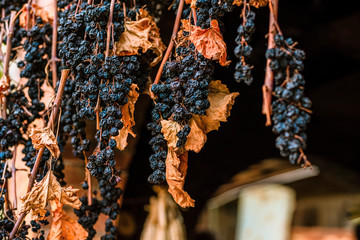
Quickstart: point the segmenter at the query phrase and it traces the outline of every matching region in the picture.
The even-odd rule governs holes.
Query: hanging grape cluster
[[[249,44],[252,38],[252,36],[255,31],[255,12],[251,11],[250,4],[244,2],[244,5],[242,13],[242,17],[243,21],[241,25],[237,28],[238,35],[235,40],[237,45],[234,51],[235,56],[239,59],[236,65],[235,69],[234,78],[236,82],[240,82],[244,81],[248,85],[252,84],[253,78],[251,72],[252,66],[246,62],[253,53],[253,48]]]
[[[306,157],[303,152],[306,148],[306,144],[307,136],[305,132],[307,125],[311,119],[310,114],[311,100],[304,95],[305,80],[301,73],[304,67],[303,61],[305,60],[305,55],[304,51],[295,47],[295,42],[290,38],[286,39],[280,34],[275,34],[274,39],[276,47],[267,50],[266,54],[266,58],[271,60],[270,67],[273,72],[275,82],[274,94],[277,99],[272,103],[273,113],[272,119],[273,123],[272,129],[274,133],[279,135],[276,140],[276,146],[280,151],[281,156],[289,158],[290,162],[294,164],[303,160],[307,162]]]
[[[44,225],[50,224],[47,219],[52,213],[53,221],[60,214],[65,214],[61,205],[67,204],[73,207],[78,219],[72,224],[76,232],[88,239],[94,239],[96,234],[95,225],[102,213],[108,217],[104,224],[105,233],[100,239],[117,239],[117,230],[114,224],[120,213],[120,197],[123,191],[119,187],[121,169],[117,168],[116,151],[126,148],[128,134],[136,137],[133,132],[135,104],[140,94],[147,94],[153,99],[152,120],[147,126],[152,135],[150,142],[153,153],[149,159],[152,172],[148,179],[151,184],[168,184],[170,194],[181,207],[193,207],[195,202],[183,188],[187,171],[189,151],[200,152],[207,139],[207,133],[218,129],[221,122],[226,122],[238,93],[232,92],[219,80],[214,79],[215,65],[228,66],[227,48],[223,37],[224,25],[221,18],[238,6],[242,6],[242,22],[238,28],[234,53],[237,61],[234,76],[237,82],[243,81],[249,85],[253,80],[249,59],[253,52],[250,42],[255,31],[255,7],[266,6],[267,0],[189,0],[133,1],[99,0],[87,1],[67,0],[57,1],[57,19],[51,19],[45,10],[29,1],[13,1],[1,0],[0,7],[4,9],[0,24],[9,25],[11,11],[16,11],[13,37],[1,32],[4,44],[11,37],[10,61],[17,63],[22,80],[18,82],[5,75],[0,80],[1,113],[0,124],[0,199],[0,215],[5,217],[0,220],[0,239],[27,239],[29,231],[36,233],[34,240],[45,239]],[[284,39],[278,25],[273,5],[269,5],[276,24],[269,29],[276,29],[267,36],[275,44],[266,51],[268,80],[274,88],[264,86],[264,99],[269,99],[267,113],[272,115],[273,132],[278,135],[276,144],[281,156],[286,157],[293,163],[309,163],[304,152],[307,138],[305,131],[310,119],[311,100],[304,95],[305,80],[301,74],[304,66],[305,53],[296,47],[296,43],[290,39]],[[21,214],[15,218],[15,211],[8,205],[6,183],[12,176],[11,169],[8,165],[11,159],[16,160],[15,150],[22,148],[23,160],[31,172],[26,198],[22,198],[22,204],[26,206],[33,193],[40,194],[39,185],[56,193],[47,195],[40,209],[18,208]],[[75,189],[65,188],[64,161],[62,154],[66,144],[70,144],[74,156],[84,161],[85,168],[85,179],[82,183],[82,187],[88,195],[77,198]],[[161,40],[159,30],[154,22],[161,21],[165,10],[170,7],[177,13],[173,31],[167,51]],[[92,120],[96,126],[96,136],[86,135],[87,124]],[[57,94],[48,103],[44,101],[45,89],[53,91]],[[152,80],[151,68],[161,61],[156,77]],[[99,191],[92,191],[91,175],[96,178]],[[27,224],[21,222],[30,211],[33,219]],[[51,202],[51,213],[42,209]],[[52,239],[53,232],[56,227],[52,227],[48,239]],[[96,139],[92,150],[91,137]],[[62,198],[56,197],[60,188]],[[37,129],[40,121],[44,129]],[[31,201],[43,199],[38,196]],[[34,134],[36,129],[40,134]]]

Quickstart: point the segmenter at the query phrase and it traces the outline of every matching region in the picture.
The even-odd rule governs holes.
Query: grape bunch
[[[24,4],[25,4],[29,1],[26,0],[0,0],[0,9],[3,9],[5,16],[2,16],[0,20],[1,23],[9,22],[10,20],[10,15],[11,11],[16,11],[16,12],[20,11]],[[12,46],[13,50],[11,52],[11,56],[10,59],[14,59],[17,54],[17,50],[14,50],[15,49],[20,46],[21,46],[22,36],[20,31],[19,30],[21,29],[20,24],[19,18],[16,18],[15,20],[13,36],[12,37]],[[6,44],[7,40],[7,35],[5,35],[3,39],[3,43]]]
[[[114,43],[118,41],[125,29],[124,24],[125,19],[134,21],[140,8],[124,9],[121,3],[115,2],[112,19],[113,29],[110,34],[112,39],[108,39],[108,21],[111,7],[109,1],[102,1],[90,5],[86,2],[79,4],[75,3],[66,8],[59,21],[59,34],[62,40],[59,46],[59,56],[61,57],[63,66],[71,69],[73,80],[68,82],[69,91],[68,96],[72,91],[72,96],[67,98],[64,115],[62,120],[65,124],[62,129],[70,134],[74,155],[84,159],[84,152],[89,149],[89,141],[85,139],[83,119],[96,120],[98,130],[95,137],[98,142],[96,149],[89,157],[87,167],[91,175],[96,177],[100,186],[100,194],[102,199],[99,203],[101,213],[108,215],[110,219],[114,219],[118,216],[120,209],[117,200],[122,192],[116,186],[119,179],[114,156],[117,143],[113,138],[117,136],[123,127],[121,107],[128,103],[128,96],[132,84],[137,84],[139,91],[144,91],[149,74],[151,58],[150,53],[142,53],[138,55],[126,56],[120,56],[114,55]],[[92,226],[96,221],[97,217],[93,217],[91,221],[78,220],[87,229],[92,230],[89,239],[95,234]],[[102,237],[105,239],[111,239],[116,235],[113,227],[107,225],[106,230],[107,234]],[[84,197],[83,205],[86,211],[78,212],[80,219],[95,213],[91,213],[91,208],[87,209]],[[85,182],[84,187],[89,187]]]
[[[221,24],[219,20],[219,18],[225,15],[225,13],[231,12],[234,9],[233,0],[221,0],[223,1],[215,0],[197,0],[196,3],[196,7],[198,8],[196,12],[197,16],[197,21],[196,26],[200,26],[203,29],[209,28],[211,20],[217,20]]]
[[[44,92],[40,87],[45,84],[47,79],[52,79],[52,74],[47,74],[45,70],[51,55],[52,28],[50,24],[43,21],[41,17],[36,17],[34,26],[30,29],[22,28],[19,31],[22,38],[25,39],[22,46],[25,52],[24,60],[18,61],[17,65],[21,70],[20,77],[28,79],[27,80],[22,90],[27,91],[31,101],[30,104],[29,111],[32,115],[32,119],[38,119],[43,117],[39,113],[45,109],[45,104],[39,100],[44,96]],[[32,169],[35,163],[37,152],[33,147],[30,138],[28,138],[25,143],[25,147],[22,151],[25,155],[22,160],[26,162],[26,166]],[[45,162],[51,157],[50,151],[46,149],[42,158],[40,166],[46,166]],[[41,180],[47,171],[43,171],[42,174],[38,174],[37,180]]]
[[[7,218],[1,218],[0,221],[0,238],[3,239],[8,239],[9,234],[13,228],[14,226],[15,218],[14,220],[14,215],[12,210],[8,210],[6,213]],[[28,236],[28,231],[30,227],[30,225],[26,225],[25,223],[22,223],[21,226],[18,231],[15,239],[18,240],[22,240],[29,239]],[[6,215],[3,209],[5,208],[1,208],[2,210],[0,211],[2,215]],[[0,201],[1,203],[1,199],[0,197]]]
[[[88,203],[88,197],[84,196],[80,198],[81,203],[82,203],[79,209],[74,209],[74,213],[79,217],[78,221],[82,226],[82,227],[88,231],[88,235],[87,239],[93,239],[96,233],[94,226],[98,219],[99,213],[100,215],[101,204],[96,198],[92,198],[92,203],[90,206]]]
[[[310,114],[311,100],[304,95],[305,80],[301,73],[304,67],[305,54],[303,50],[296,48],[294,41],[290,38],[286,39],[280,34],[274,35],[275,48],[267,49],[266,58],[271,60],[270,65],[274,78],[274,94],[277,99],[272,103],[273,117],[272,115],[273,125],[273,132],[279,135],[276,139],[276,146],[280,151],[281,156],[288,157],[291,163],[299,163],[302,159],[306,165],[308,163],[303,151],[306,147],[307,136],[305,132],[307,125],[311,119]]]
[[[175,146],[180,149],[184,147],[191,129],[189,124],[192,114],[197,115],[206,115],[206,110],[211,106],[207,98],[209,93],[208,86],[212,78],[214,67],[212,62],[195,51],[195,46],[191,43],[188,48],[184,46],[190,43],[185,43],[185,45],[176,47],[176,60],[166,62],[161,80],[159,84],[153,84],[151,90],[157,98],[154,101],[155,105],[152,111],[152,123],[148,123],[148,128],[151,132],[153,136],[149,143],[151,144],[154,152],[149,159],[151,168],[154,172],[149,176],[148,181],[154,184],[159,184],[165,181],[165,161],[167,154],[166,140],[161,132],[161,127],[160,120],[173,120],[181,125],[181,129],[177,134],[178,140]]]
[[[242,14],[243,20],[242,24],[237,28],[238,35],[235,40],[237,45],[234,51],[235,56],[240,60],[236,64],[234,76],[236,82],[240,82],[244,81],[248,85],[252,84],[253,78],[251,72],[252,67],[247,62],[248,58],[253,54],[253,48],[249,44],[252,38],[252,36],[255,31],[255,12],[251,11],[249,4],[244,2],[244,6]]]

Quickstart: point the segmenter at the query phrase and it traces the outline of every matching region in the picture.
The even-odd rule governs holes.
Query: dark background
[[[360,173],[360,126],[360,15],[360,9],[351,1],[308,0],[298,1],[288,1],[280,0],[279,11],[279,23],[285,37],[290,37],[299,42],[298,46],[307,53],[304,74],[306,81],[306,93],[313,101],[313,111],[312,120],[308,128],[308,147],[306,151],[310,161],[317,156],[343,167],[352,169]],[[251,86],[236,83],[233,78],[234,67],[236,62],[233,53],[236,30],[240,22],[240,8],[222,18],[225,24],[224,37],[228,47],[228,54],[233,63],[227,68],[217,67],[216,78],[227,84],[231,91],[240,92],[227,123],[222,123],[219,131],[209,133],[207,143],[199,154],[189,153],[189,166],[185,189],[196,201],[196,207],[182,211],[190,240],[194,237],[194,228],[197,218],[205,203],[219,186],[230,180],[233,175],[251,165],[266,158],[279,157],[278,150],[274,147],[275,136],[269,127],[265,127],[265,117],[261,114],[262,96],[261,88],[264,78],[266,40],[265,36],[268,29],[268,7],[256,10],[256,32],[251,45],[255,48],[255,53],[250,62],[255,66],[253,71],[254,81]],[[144,125],[139,132],[139,140],[129,172],[130,178],[126,189],[123,209],[134,216],[138,234],[128,239],[138,239],[147,213],[143,206],[148,203],[148,198],[153,195],[152,186],[146,182],[151,171],[148,160],[152,150],[149,144],[150,134]],[[166,11],[159,25],[165,43],[167,43],[171,32],[174,15],[172,11]],[[149,98],[142,98],[138,104],[150,103]],[[150,122],[150,107],[147,122]]]

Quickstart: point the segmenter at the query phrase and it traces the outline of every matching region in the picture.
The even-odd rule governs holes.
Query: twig
[[[1,25],[0,39],[0,43],[4,42],[3,41],[3,37],[5,32],[4,27],[4,26],[2,23]],[[1,61],[5,60],[4,59],[4,56],[2,50],[3,49],[0,49],[0,53]]]
[[[57,4],[57,0],[53,0],[54,8],[53,31],[52,29],[52,45],[51,54],[52,72],[53,87],[55,90],[58,79],[57,78],[57,41],[57,21],[58,17]]]
[[[299,148],[300,155],[297,161],[297,162],[299,165],[302,159],[304,163],[302,166],[302,167],[306,169],[307,167],[311,167],[312,166],[311,162],[307,159],[307,157],[304,152],[302,148]]]
[[[110,11],[107,26],[107,37],[106,48],[105,57],[108,57],[110,52],[110,48],[111,34],[111,30],[113,22],[113,16],[114,10],[115,0],[111,0],[110,9]]]
[[[271,116],[272,112],[271,105],[272,96],[273,82],[273,73],[270,67],[270,64],[271,60],[267,58],[266,70],[264,84],[262,89],[263,93],[263,100],[262,113],[266,115],[266,121],[265,125],[270,127],[271,123]],[[268,49],[271,49],[275,47],[274,36],[275,31],[274,24],[276,20],[278,9],[278,0],[272,0],[268,2],[271,10],[269,16],[269,23],[268,44]]]
[[[88,169],[86,168],[88,167],[85,167],[87,181],[88,183],[88,205],[91,206],[92,204],[92,188],[91,175]],[[85,158],[85,163],[86,165],[88,164],[88,160],[86,154],[85,150],[84,152],[83,150],[83,154]]]
[[[60,82],[58,90],[56,94],[56,97],[54,102],[52,114],[51,114],[47,127],[51,129],[54,125],[61,105],[62,95],[65,87],[66,81],[70,72],[70,70],[66,69],[62,70]],[[29,178],[29,181],[27,191],[28,193],[32,189],[38,170],[45,148],[44,145],[39,151],[37,155],[37,156],[33,169]],[[17,231],[26,215],[26,213],[22,213],[17,220],[10,234],[9,239],[13,239],[14,238]]]
[[[193,8],[191,9],[194,20],[194,25],[197,26],[197,17],[196,10]]]
[[[154,82],[154,84],[158,84],[160,80],[164,66],[169,57],[171,52],[174,45],[174,40],[176,37],[179,27],[184,5],[184,0],[180,0],[176,17],[175,21],[171,38],[166,52],[163,58],[160,66],[155,79]]]
[[[17,207],[17,198],[16,181],[16,165],[15,167],[16,162],[17,148],[17,144],[14,148],[13,152],[12,165],[11,169],[12,173],[13,190],[13,208],[16,209]]]
[[[110,52],[110,51],[111,31],[113,23],[113,14],[114,10],[115,0],[111,0],[109,18],[108,17],[107,30],[107,35],[106,44],[105,61],[108,56],[109,56]],[[96,107],[95,106],[96,121],[96,125],[98,131],[100,129],[99,122],[100,103],[100,95],[99,93],[97,100]],[[103,81],[102,79],[100,85],[102,85]]]
[[[9,70],[9,66],[11,55],[12,42],[12,38],[14,33],[15,19],[16,15],[16,11],[11,11],[10,21],[8,31],[7,29],[7,34],[6,51],[4,59],[4,75],[6,78],[8,86],[9,84],[10,86],[11,79],[10,81]],[[3,100],[3,106],[2,104],[3,110],[3,118],[6,119],[6,110],[7,100],[5,96]]]
[[[16,11],[11,11],[11,13],[9,27],[7,34],[6,51],[6,53],[4,59],[4,75],[6,76],[9,86],[10,84],[9,69],[9,65],[11,56],[12,42],[12,38],[14,34],[15,19]]]
[[[28,31],[30,27],[30,15],[31,1],[33,0],[28,0],[27,7],[26,5],[27,13],[27,19],[26,30]]]

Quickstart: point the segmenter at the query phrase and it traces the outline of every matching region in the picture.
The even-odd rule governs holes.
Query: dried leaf
[[[50,16],[50,15],[46,10],[39,6],[35,4],[31,4],[30,13],[30,20],[29,22],[30,24],[29,28],[31,28],[34,26],[33,15],[35,14],[36,17],[41,17],[44,23],[48,23],[53,21],[53,16]],[[24,28],[27,27],[27,21],[28,17],[27,4],[25,4],[23,8],[23,10],[19,17],[19,20],[20,26]]]
[[[198,51],[206,58],[215,60],[219,60],[220,65],[224,66],[229,65],[231,61],[226,61],[227,55],[226,49],[227,48],[220,31],[217,20],[211,20],[211,27],[207,29],[202,29],[197,25],[191,33],[189,39],[195,46]]]
[[[220,80],[210,82],[209,87],[209,92],[208,99],[210,103],[210,107],[207,111],[205,116],[192,116],[198,126],[206,133],[214,130],[218,130],[220,126],[220,122],[224,122],[227,121],[227,117],[230,116],[230,110],[231,110],[236,98],[239,94],[238,92],[230,93],[226,85],[222,84]]]
[[[191,9],[192,8],[196,8],[196,1],[198,0],[185,0],[186,5],[187,4],[190,4]]]
[[[250,0],[249,3],[252,6],[257,8],[265,6],[268,4],[268,0]],[[243,4],[243,0],[234,0],[233,5],[237,5],[239,6]]]
[[[194,207],[194,200],[190,197],[188,193],[183,190],[186,175],[187,171],[188,165],[187,153],[178,157],[175,151],[169,148],[166,161],[166,179],[169,186],[168,192],[173,196],[175,202],[184,208],[189,207]]]
[[[80,209],[81,203],[77,196],[76,197],[76,192],[80,190],[71,188],[71,186],[67,188],[62,188],[51,170],[46,175],[41,181],[36,183],[30,191],[24,196],[20,198],[23,203],[20,213],[31,211],[32,217],[35,219],[39,218],[41,219],[45,217],[46,210],[44,210],[47,202],[55,199],[59,200],[61,203],[66,204],[74,208]]]
[[[154,19],[150,16],[146,10],[141,9],[140,14],[137,21],[127,21],[124,23],[125,31],[122,33],[118,42],[116,42],[116,55],[122,56],[127,55],[134,55],[138,54],[141,49],[143,53],[151,49],[157,56],[150,65],[153,66],[157,64],[161,60],[163,53],[166,48],[162,42],[160,36],[159,29],[156,25]]]
[[[161,61],[163,54],[163,53],[166,49],[166,47],[163,43],[161,39],[160,33],[160,29],[157,26],[154,19],[146,10],[142,9],[139,10],[140,14],[140,18],[149,18],[150,20],[150,26],[151,26],[149,34],[149,40],[152,44],[152,47],[150,48],[157,57],[151,62],[150,67],[154,66]]]
[[[198,125],[196,121],[192,118],[190,121],[189,125],[191,129],[191,130],[188,136],[187,135],[187,140],[185,146],[185,150],[190,151],[190,150],[198,153],[203,147],[206,141],[207,141],[207,137],[205,133],[203,131]]]
[[[51,129],[47,127],[43,128],[45,129],[32,129],[30,135],[28,136],[32,139],[32,143],[35,149],[38,150],[44,146],[50,151],[53,157],[58,158],[60,155],[60,150],[55,136]]]
[[[127,144],[127,140],[129,133],[126,129],[122,129],[119,131],[119,135],[113,138],[116,140],[117,144],[117,148],[121,151],[123,151],[126,147],[128,143]]]
[[[176,135],[181,129],[181,125],[175,121],[169,120],[162,120],[161,123],[162,127],[161,131],[164,135],[164,137],[167,142],[168,147],[173,149],[176,150],[177,150],[176,144],[178,140],[178,138]]]
[[[9,82],[6,76],[4,74],[0,79],[0,95],[4,94],[4,93],[8,88],[9,90],[10,85],[9,87]]]
[[[127,145],[127,139],[129,134],[133,136],[133,137],[137,137],[136,136],[132,129],[135,124],[134,116],[135,106],[137,100],[139,96],[139,93],[137,92],[138,88],[137,84],[132,84],[130,88],[130,91],[127,97],[128,97],[128,103],[123,106],[122,105],[121,111],[123,116],[122,117],[122,121],[124,125],[122,129],[120,129],[119,134],[119,135],[114,138],[117,142],[117,148],[120,150],[124,150]]]
[[[49,240],[82,240],[87,239],[88,233],[76,220],[69,217],[66,213],[62,208],[63,204],[56,199],[51,202],[51,207],[53,219],[51,227],[49,234],[47,238]]]

